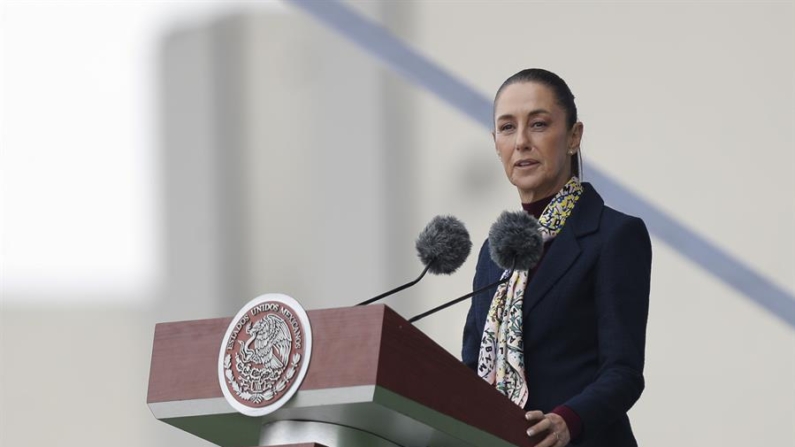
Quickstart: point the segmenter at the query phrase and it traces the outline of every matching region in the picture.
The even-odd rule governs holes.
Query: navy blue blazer
[[[584,191],[563,228],[551,244],[540,265],[528,283],[524,301],[523,340],[529,398],[525,409],[548,412],[559,405],[566,405],[578,414],[583,424],[580,436],[573,443],[578,445],[614,447],[637,446],[626,412],[636,402],[644,388],[643,374],[646,327],[650,292],[651,244],[647,229],[641,219],[623,214],[604,205],[603,200],[590,184],[583,183]],[[495,288],[473,296],[464,331],[462,359],[471,369],[476,370],[481,338]],[[476,290],[498,280],[503,271],[490,259],[487,240],[481,248],[473,286]]]

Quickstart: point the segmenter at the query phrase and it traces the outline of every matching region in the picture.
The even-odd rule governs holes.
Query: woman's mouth
[[[526,167],[530,167],[534,166],[538,164],[538,162],[539,161],[527,159],[529,160],[520,160],[515,163],[514,166],[517,167],[521,168]]]

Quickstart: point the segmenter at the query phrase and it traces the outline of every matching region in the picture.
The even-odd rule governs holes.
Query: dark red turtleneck
[[[521,203],[524,210],[538,219],[546,207],[551,201],[554,196],[550,196],[531,203]]]
[[[571,440],[576,440],[579,436],[582,430],[582,423],[581,418],[569,406],[561,405],[550,411],[556,414],[563,418],[568,428]],[[554,196],[550,196],[531,203],[523,203],[522,206],[526,212],[538,219],[543,211],[551,201]],[[554,242],[554,238],[544,244],[544,248],[542,256],[537,265],[530,270],[528,276],[528,284],[540,265],[551,244]]]

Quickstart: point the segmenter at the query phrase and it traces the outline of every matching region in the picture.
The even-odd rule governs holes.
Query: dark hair
[[[544,85],[551,89],[558,103],[564,110],[568,127],[571,128],[578,121],[577,110],[574,100],[574,96],[565,81],[556,74],[547,70],[536,68],[530,68],[522,70],[506,79],[497,91],[494,100],[494,109],[501,93],[507,86],[518,83],[533,82]],[[571,156],[571,168],[573,175],[580,177],[580,163],[578,158],[580,151],[578,150],[576,155]]]

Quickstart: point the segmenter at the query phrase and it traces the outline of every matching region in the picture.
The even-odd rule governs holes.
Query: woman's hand
[[[536,447],[563,447],[568,445],[570,441],[570,436],[568,428],[563,418],[557,414],[553,413],[544,414],[540,411],[531,411],[526,413],[525,417],[529,421],[531,426],[527,431],[527,435],[531,437],[541,434],[540,440]]]

